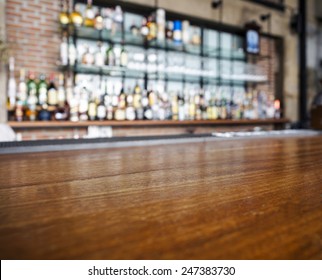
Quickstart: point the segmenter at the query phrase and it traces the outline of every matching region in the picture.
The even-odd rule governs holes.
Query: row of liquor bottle
[[[58,86],[56,86],[56,78],[54,74],[50,75],[49,84],[47,81],[45,75],[41,74],[36,82],[34,72],[29,72],[27,81],[25,81],[25,72],[21,69],[19,83],[16,88],[14,77],[10,75],[8,87],[8,105],[9,119],[20,121],[27,120],[31,121],[40,120],[68,120],[75,121],[98,120],[164,120],[168,119],[179,120],[245,119],[270,118],[280,118],[279,100],[275,100],[264,92],[246,92],[221,91],[213,92],[196,88],[191,88],[178,92],[174,91],[169,93],[155,90],[143,90],[137,82],[134,88],[128,88],[112,86],[109,79],[101,80],[100,84],[95,87],[86,81],[73,85],[71,76],[65,77],[60,73],[58,80]]]
[[[102,42],[97,42],[97,47],[95,48],[86,44],[81,45],[78,50],[72,42],[68,43],[66,35],[63,38],[60,48],[60,63],[63,67],[68,65],[73,66],[77,63],[80,63],[86,65],[94,65],[100,67],[105,66],[103,65],[126,67],[128,64],[128,52],[124,46],[118,46],[109,45],[108,47],[104,46]]]
[[[166,39],[177,44],[189,44],[200,45],[201,41],[201,36],[200,29],[195,26],[191,26],[189,20],[179,21],[181,20],[166,21],[166,13],[164,9],[159,8],[149,16],[141,18],[136,17],[132,17],[132,24],[127,27],[129,29],[124,31],[130,33],[134,36],[141,36],[149,41],[155,40],[162,41]],[[96,29],[97,30],[104,30],[111,31],[113,35],[117,32],[123,32],[124,18],[124,14],[122,8],[118,5],[114,8],[100,8],[92,5],[92,0],[88,0],[86,5],[79,3],[76,4],[71,12],[69,8],[68,1],[63,1],[62,9],[59,17],[60,23],[64,26],[71,24],[77,27],[83,26]]]

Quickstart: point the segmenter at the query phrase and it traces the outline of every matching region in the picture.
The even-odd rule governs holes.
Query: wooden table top
[[[202,143],[111,149],[7,155],[0,155],[0,259],[322,259],[322,137],[232,140]]]

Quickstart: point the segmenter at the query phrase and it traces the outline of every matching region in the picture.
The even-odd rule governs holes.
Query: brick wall
[[[278,73],[278,55],[276,51],[275,40],[265,37],[261,37],[260,46],[260,55],[252,62],[257,64],[263,71],[263,74],[267,76],[269,81],[268,83],[259,84],[254,87],[258,90],[262,90],[265,91],[269,94],[274,95],[277,93],[275,88],[276,84],[276,74],[283,75],[283,73]],[[252,59],[249,60],[252,61]]]
[[[10,49],[11,53],[16,59],[16,75],[21,67],[27,70],[33,70],[37,73],[44,73],[57,72],[57,68],[56,63],[59,57],[59,52],[60,34],[59,30],[58,17],[60,9],[60,1],[55,0],[6,0],[6,17],[7,39],[10,44]]]

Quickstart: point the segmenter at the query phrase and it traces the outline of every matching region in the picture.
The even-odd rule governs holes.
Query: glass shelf
[[[203,52],[205,57],[213,58],[217,58],[229,60],[242,60],[242,61],[246,59],[246,55],[244,51],[242,50],[224,49],[208,46],[204,46]]]
[[[155,80],[162,79],[174,82],[181,82],[198,83],[202,80],[206,84],[243,85],[244,83],[259,84],[266,83],[268,82],[265,76],[245,75],[247,74],[239,75],[223,75],[219,76],[210,71],[200,71],[189,69],[161,69],[155,68],[151,71],[147,66],[140,69],[112,66],[107,66],[99,67],[92,65],[77,64],[74,68],[75,73],[93,75],[103,75],[122,78],[122,77],[136,79],[144,79],[146,75],[147,79]]]
[[[106,66],[100,67],[92,65],[77,64],[73,67],[70,67],[75,73],[93,75],[104,75],[116,77],[124,77],[136,79],[143,79],[147,75],[148,79],[164,79],[169,81],[178,82],[186,81],[187,82],[199,83],[201,78],[216,79],[217,77],[212,74],[208,72],[204,71],[199,74],[197,70],[185,69],[163,69],[153,68],[153,70],[148,68],[148,66],[142,67],[142,69],[137,69],[133,68],[112,66]],[[64,67],[66,71],[67,67]]]
[[[91,65],[78,64],[68,69],[76,73],[94,75],[105,75],[114,77],[140,79],[172,81],[181,83],[188,82],[199,84],[216,84],[239,85],[243,86],[250,84],[267,83],[267,77],[263,76],[261,71],[249,71],[245,64],[247,60],[247,56],[242,47],[243,43],[242,38],[228,33],[222,33],[212,30],[204,29],[205,36],[200,45],[186,44],[181,44],[168,40],[160,41],[156,40],[148,41],[140,34],[134,34],[130,31],[129,24],[125,22],[124,32],[114,32],[103,30],[99,31],[93,28],[81,27],[73,28],[75,39],[107,42],[110,44],[124,44],[129,54],[129,67],[110,67],[108,66],[98,67]],[[135,18],[139,23],[141,18],[136,15],[132,15],[128,18]],[[139,62],[137,58],[138,54],[142,54],[142,58]]]
[[[122,33],[120,32],[116,32],[114,33],[110,31],[106,30],[97,30],[93,28],[85,27],[78,27],[74,29],[74,33],[77,38],[84,39],[99,41],[104,41],[114,43],[122,43],[123,39]]]
[[[134,69],[130,69],[125,67],[111,66],[104,66],[100,67],[92,65],[77,64],[74,68],[75,73],[83,74],[96,75],[103,75],[115,77],[124,77],[138,79],[143,79],[145,75],[146,72],[143,70]]]
[[[200,56],[201,50],[201,45],[185,44],[177,44],[173,42],[169,41],[159,41],[155,40],[151,41],[146,41],[144,37],[140,35],[134,35],[130,32],[124,32],[124,40],[121,32],[112,33],[111,31],[104,30],[100,31],[93,28],[83,27],[76,27],[74,33],[75,31],[75,36],[79,39],[83,39],[97,41],[101,41],[110,43],[115,44],[119,44],[123,43],[126,45],[145,47],[148,49],[158,49],[167,51],[171,51],[190,54]]]

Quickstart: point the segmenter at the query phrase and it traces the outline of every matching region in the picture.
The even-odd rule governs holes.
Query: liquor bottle
[[[172,94],[171,103],[172,119],[172,120],[176,120],[180,119],[178,117],[179,109],[178,102],[178,98],[177,94],[173,93]]]
[[[29,75],[27,83],[27,87],[28,97],[31,95],[36,96],[37,92],[37,85],[35,81],[35,74],[32,70],[31,72],[30,70]]]
[[[208,119],[207,118],[207,117],[205,113],[206,110],[205,101],[204,93],[202,89],[200,89],[198,95],[199,93],[199,105],[197,109],[197,114],[196,112],[197,119],[202,120]]]
[[[191,92],[189,102],[189,119],[191,120],[195,120],[196,118],[196,116],[197,110],[196,110],[199,105],[199,97],[194,93],[196,92]]]
[[[157,26],[155,20],[155,15],[152,15],[148,17],[147,28],[148,26],[149,31],[147,36],[147,40],[149,40],[150,41],[155,39],[157,35]]]
[[[275,111],[274,116],[275,119],[280,119],[281,117],[281,107],[280,100],[276,99],[274,102],[274,107]]]
[[[136,113],[134,107],[131,105],[127,107],[125,111],[126,119],[127,120],[132,121],[136,119]]]
[[[38,86],[38,103],[41,107],[43,104],[47,104],[48,100],[47,91],[48,86],[46,80],[46,76],[44,74],[40,74],[39,78],[39,82],[37,88]]]
[[[48,106],[45,102],[41,107],[38,114],[38,119],[41,121],[50,121],[51,119],[51,113],[48,109]]]
[[[218,113],[217,104],[217,100],[214,96],[214,98],[211,103],[211,114],[212,118],[210,118],[214,120],[218,119]]]
[[[93,28],[94,26],[94,20],[95,16],[94,11],[92,5],[92,0],[87,0],[87,6],[85,12],[84,26],[87,27]]]
[[[62,0],[61,3],[61,11],[59,15],[59,21],[62,26],[67,26],[70,22],[70,18],[68,14],[68,9],[67,2],[64,0]]]
[[[209,94],[210,94],[209,100],[207,106],[207,119],[212,120],[213,120],[215,116],[214,115],[214,110],[215,96],[214,92],[210,92]]]
[[[182,97],[184,104],[184,114],[183,112],[184,117],[182,118],[181,116],[181,119],[189,120],[190,118],[190,97],[194,95],[194,94],[193,90],[185,90],[183,93],[183,97]],[[182,114],[181,112],[180,114]]]
[[[74,43],[72,38],[70,36],[69,40],[68,49],[68,54],[69,64],[70,66],[74,66],[76,62],[77,58],[77,50]]]
[[[70,15],[70,21],[74,26],[78,27],[82,26],[83,22],[83,20],[82,16],[80,12],[79,4],[75,4],[74,8],[71,14]]]
[[[147,91],[145,90],[144,89],[142,96],[142,104],[144,115],[144,119],[147,120],[152,120],[153,118],[153,113],[151,108],[149,104],[149,100]]]
[[[61,65],[65,66],[68,65],[68,59],[69,53],[67,37],[67,33],[64,32],[62,37],[62,41],[60,45],[60,59]]]
[[[168,101],[168,96],[167,94],[163,92],[163,93],[159,95],[160,97],[160,102],[158,110],[157,119],[161,120],[165,120],[167,118],[166,114],[166,110]]]
[[[220,114],[221,119],[225,120],[225,118],[226,120],[228,116],[227,113],[227,101],[225,96],[223,94],[221,101],[221,116]]]
[[[35,80],[35,76],[34,72],[30,72],[29,74],[29,78],[27,84],[28,93],[27,104],[26,117],[27,115],[28,120],[33,121],[35,121],[37,117],[36,107],[38,102],[37,93],[37,86]]]
[[[100,42],[97,43],[98,48],[96,53],[95,54],[95,65],[99,67],[105,66],[104,65],[105,59],[104,54],[102,50],[102,43]]]
[[[26,116],[29,121],[36,121],[37,117],[36,103],[33,101],[37,99],[32,97],[35,97],[32,95],[28,97],[27,103]]]
[[[165,11],[166,10],[158,8],[160,9],[157,9],[156,14],[157,33],[157,40],[160,41],[164,41],[165,39]]]
[[[136,37],[137,36],[138,36],[140,31],[137,25],[136,25],[134,20],[133,19],[132,24],[130,27],[131,34]]]
[[[99,10],[96,15],[94,21],[94,26],[96,30],[102,30],[104,28],[104,24],[102,15],[101,14],[101,10]]]
[[[86,88],[87,87],[83,87],[80,94],[79,106],[78,110],[79,116],[79,120],[82,121],[87,121],[88,119],[88,109],[89,101],[88,103],[89,98],[89,94]]]
[[[195,96],[195,115],[193,119],[197,120],[201,120],[202,118],[202,111],[200,101],[200,97],[198,93],[196,93]]]
[[[104,80],[102,84],[103,84],[103,97],[104,103],[106,107],[111,103],[111,98],[109,94],[108,93],[108,80],[106,80],[108,79]]]
[[[157,103],[157,96],[155,91],[154,90],[150,90],[149,92],[148,90],[148,94],[149,104],[151,108]]]
[[[14,75],[14,59],[15,58],[11,57],[9,59],[9,70],[10,74],[9,75],[8,86],[8,90],[7,99],[8,97],[7,107],[9,111],[13,111],[15,107],[16,103],[17,93],[17,88],[16,81]]]
[[[113,109],[116,109],[118,107],[119,103],[119,97],[115,90],[115,86],[113,86],[113,88],[111,100],[111,104],[113,107]]]
[[[23,102],[18,98],[16,103],[15,114],[15,120],[20,122],[23,121],[24,115],[24,107],[25,107]]]
[[[111,31],[112,29],[113,21],[112,14],[112,10],[108,8],[106,8],[102,11],[103,15],[103,23],[104,29],[108,30],[106,31]]]
[[[97,107],[97,118],[98,120],[102,120],[106,119],[107,114],[106,107],[104,103],[104,95],[101,95],[100,97],[100,101]]]
[[[122,87],[118,97],[118,104],[117,106],[121,109],[125,110],[125,109],[127,105],[127,94],[125,93],[123,84],[122,83]],[[116,106],[115,102],[113,102],[113,105]]]
[[[69,105],[73,97],[73,81],[71,73],[70,76],[69,74],[66,80],[66,99]]]
[[[215,103],[216,110],[215,111],[215,119],[221,119],[221,100],[219,94],[218,96],[218,92],[217,95]]]
[[[141,89],[138,83],[137,82],[134,88],[133,105],[135,109],[137,109],[141,108],[142,105],[141,98],[142,100]]]
[[[166,33],[166,37],[168,41],[172,41],[173,39],[173,31],[174,25],[173,21],[168,21],[167,24]]]
[[[201,43],[201,36],[199,31],[198,33],[198,29],[195,25],[193,28],[192,38],[191,39],[191,43],[195,45],[200,45]]]
[[[79,89],[80,88],[76,87],[73,89],[75,90],[70,93],[68,93],[68,86],[67,87],[67,98],[70,109],[70,113],[69,120],[73,122],[75,122],[79,121],[79,108],[80,94]],[[67,85],[70,83],[68,78],[67,83]],[[70,97],[68,97],[69,95]],[[71,96],[70,95],[71,93]]]
[[[181,121],[185,120],[185,100],[183,95],[181,94],[183,93],[179,93],[178,96],[178,119]]]
[[[115,55],[112,45],[110,45],[106,52],[105,64],[109,66],[115,66]]]
[[[125,94],[123,86],[118,97],[118,102],[117,106],[115,102],[114,99],[112,104],[114,108],[114,116],[115,120],[122,121],[124,121],[126,118],[126,94]]]
[[[96,100],[93,93],[91,93],[91,97],[88,105],[88,114],[89,120],[94,121],[96,119],[97,113],[97,105]]]
[[[183,44],[189,44],[190,42],[190,25],[189,21],[186,20],[182,22],[182,40]]]
[[[50,74],[50,81],[48,87],[48,99],[49,111],[53,111],[55,110],[58,103],[57,89],[55,85],[55,76],[52,72],[52,74]]]
[[[134,89],[133,102],[133,106],[135,110],[136,118],[136,119],[141,120],[143,120],[144,116],[144,111],[142,105],[142,95],[140,86],[139,86],[137,82]]]
[[[135,120],[136,116],[135,109],[133,105],[134,97],[134,96],[130,89],[128,89],[126,97],[126,108],[125,110],[126,120],[132,121]]]
[[[27,103],[27,86],[25,80],[25,71],[26,70],[22,69],[20,71],[20,79],[18,87],[17,98],[15,112],[15,120],[18,121],[23,121],[24,117],[25,110]]]
[[[127,67],[128,61],[128,54],[125,48],[124,47],[123,45],[122,48],[120,56],[120,66],[125,67]]]
[[[173,42],[176,44],[181,44],[182,42],[182,25],[181,21],[177,20],[175,22],[174,20],[173,35]]]
[[[109,95],[108,90],[108,82],[107,78],[104,82],[104,94],[103,96],[104,104],[106,108],[106,119],[109,120],[113,120],[113,114],[112,97]]]
[[[206,110],[207,118],[209,120],[213,120],[213,101],[211,98],[211,101],[210,99]]]
[[[113,29],[112,27],[113,34],[117,33],[121,33],[123,28],[122,29],[123,24],[123,20],[124,20],[122,8],[119,5],[115,7],[115,9],[113,17]]]
[[[38,119],[41,121],[50,121],[51,119],[51,114],[48,110],[48,86],[46,81],[46,77],[44,74],[40,74],[39,78],[38,87],[38,103],[40,106],[40,108],[38,114]]]
[[[82,57],[82,64],[88,65],[92,65],[94,62],[94,57],[92,53],[90,52],[90,48],[87,46],[85,46],[85,52]]]
[[[152,119],[157,119],[157,117],[159,106],[157,100],[158,102],[157,93],[152,89],[148,91],[149,108],[150,106],[152,113]]]
[[[114,47],[113,49],[115,60],[115,66],[121,66],[121,49],[118,45],[117,47]]]
[[[20,80],[18,86],[18,91],[17,96],[18,94],[18,99],[22,102],[22,106],[25,106],[27,101],[27,85],[25,81],[25,71],[24,69],[20,69]]]
[[[149,33],[149,29],[147,25],[147,21],[146,18],[143,18],[142,20],[142,24],[140,30],[141,35],[145,38],[147,37]]]
[[[171,95],[167,93],[163,93],[166,94],[167,98],[165,104],[164,102],[165,115],[165,119],[170,120],[172,119],[172,104]]]
[[[233,106],[232,97],[233,93],[231,92],[227,92],[226,95],[226,107],[227,117],[225,118],[230,119],[232,119],[232,112]]]
[[[57,103],[61,105],[65,103],[66,99],[66,96],[64,84],[64,77],[62,73],[59,74],[58,82],[57,99]]]

